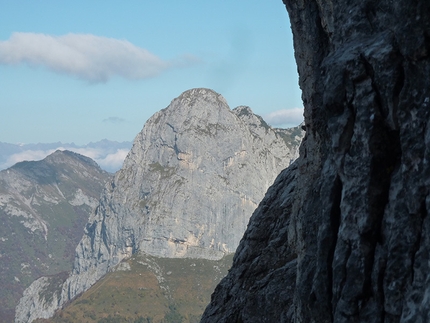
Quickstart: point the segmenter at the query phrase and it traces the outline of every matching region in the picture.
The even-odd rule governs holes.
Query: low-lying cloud
[[[26,150],[21,152],[15,153],[9,156],[8,157],[4,163],[0,164],[0,169],[4,169],[10,167],[19,162],[24,161],[42,160],[43,159],[48,155],[54,152],[56,150]]]
[[[126,157],[129,151],[130,150],[122,149],[118,149],[115,153],[111,153],[99,158],[95,159],[98,164],[99,164],[101,168],[111,172],[115,172],[121,168]]]
[[[118,149],[113,152],[107,152],[101,148],[92,148],[87,147],[83,148],[68,148],[66,149],[91,158],[103,169],[112,172],[119,170],[122,166],[123,162],[129,151],[128,149]],[[66,150],[61,148],[60,148],[60,150]]]
[[[291,109],[283,109],[272,112],[264,116],[264,120],[268,123],[273,126],[286,126],[284,125],[292,126],[296,126],[303,122],[304,119],[303,114],[303,108],[293,108]]]
[[[70,75],[92,82],[105,82],[116,75],[131,80],[145,79],[156,76],[170,68],[187,65],[193,61],[193,57],[186,57],[172,61],[165,61],[147,50],[136,46],[126,40],[121,40],[87,34],[70,34],[59,36],[53,36],[47,34],[14,32],[8,41],[0,41],[0,64],[7,65],[15,65],[25,63],[31,66],[43,66],[52,71]]]

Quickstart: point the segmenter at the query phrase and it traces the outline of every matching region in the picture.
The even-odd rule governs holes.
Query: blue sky
[[[142,128],[147,119],[157,111],[164,108],[185,90],[197,87],[211,88],[224,96],[232,109],[239,105],[247,105],[274,126],[295,125],[301,122],[302,106],[292,45],[292,37],[287,13],[281,0],[258,0],[210,1],[200,0],[166,1],[91,1],[3,0],[0,13],[0,141],[14,143],[57,142],[83,144],[100,140],[131,141]]]

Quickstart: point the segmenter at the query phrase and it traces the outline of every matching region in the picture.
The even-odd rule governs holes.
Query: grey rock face
[[[212,301],[204,313],[203,321],[210,322],[291,322],[293,312],[292,308],[295,288],[294,282],[297,268],[297,256],[289,244],[294,242],[293,224],[290,219],[294,194],[297,184],[297,163],[295,163],[280,174],[273,185],[267,192],[264,198],[250,219],[250,224],[235,254],[233,265],[228,274],[217,287],[212,297]]]
[[[236,253],[232,269],[217,288],[201,322],[428,322],[430,318],[429,218],[430,130],[430,57],[429,53],[430,5],[429,1],[359,1],[353,2],[285,1],[290,15],[305,110],[306,133],[299,158],[291,168],[281,174],[251,219],[248,229]]]
[[[60,300],[56,305],[60,306],[88,288],[123,259],[138,251],[159,257],[220,259],[224,255],[235,251],[244,232],[250,216],[279,172],[290,164],[298,156],[298,149],[302,136],[302,131],[299,127],[285,130],[271,128],[248,108],[243,106],[230,110],[223,96],[208,89],[193,89],[183,93],[166,108],[153,115],[135,139],[133,146],[120,171],[116,173],[114,180],[108,184],[97,208],[90,218],[83,237],[76,250],[76,257],[73,272],[64,284]],[[30,295],[21,300],[17,322],[27,322]]]
[[[58,307],[61,300],[60,297],[63,283],[67,277],[67,272],[62,272],[60,274],[48,277],[41,277],[33,282],[24,292],[22,299],[19,304],[18,308],[25,306],[28,310],[25,317],[19,316],[19,312],[17,310],[17,317],[15,322],[26,321],[30,322],[38,318],[50,318],[52,314]]]
[[[33,162],[21,162],[10,168],[0,172],[0,215],[2,223],[0,230],[0,322],[11,322],[14,316],[15,308],[24,289],[29,286],[31,282],[42,275],[51,275],[72,269],[74,257],[73,252],[83,233],[83,228],[92,210],[97,204],[102,190],[110,175],[102,170],[89,158],[67,151],[57,151],[41,161]]]

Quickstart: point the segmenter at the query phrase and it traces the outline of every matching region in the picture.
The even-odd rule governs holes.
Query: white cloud
[[[14,32],[8,41],[0,41],[0,64],[11,65],[26,63],[32,66],[43,66],[55,72],[69,74],[91,82],[105,82],[114,76],[120,76],[127,79],[143,79],[156,76],[168,68],[183,66],[194,61],[192,57],[177,59],[173,62],[165,61],[145,49],[138,47],[127,41],[97,36],[89,34],[70,34],[59,36],[53,36],[45,34]]]
[[[122,166],[125,159],[129,151],[130,150],[123,149],[119,149],[114,153],[112,153],[105,156],[106,157],[96,159],[96,161],[100,166],[102,168],[109,171],[113,172],[119,170]]]
[[[268,123],[273,126],[292,125],[296,126],[303,122],[303,108],[293,108],[291,109],[283,109],[272,112],[264,116],[264,120]]]
[[[119,170],[122,166],[123,162],[129,151],[130,150],[124,149],[118,149],[114,152],[108,152],[100,148],[91,148],[85,147],[87,148],[66,148],[69,150],[91,158],[91,159],[95,160],[100,167],[105,170],[112,172]],[[62,148],[58,148],[61,150],[66,150]]]
[[[27,150],[17,153],[10,155],[4,163],[0,165],[0,169],[4,169],[10,167],[19,162],[23,161],[42,160],[48,155],[54,152],[55,150],[53,149],[51,150]]]

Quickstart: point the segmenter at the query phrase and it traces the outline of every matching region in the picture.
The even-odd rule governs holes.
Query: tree
[[[233,266],[228,275],[218,286],[201,322],[430,322],[430,316],[430,205],[430,0],[357,0],[331,1],[309,0],[284,0],[290,17],[305,112],[306,136],[301,147],[300,158],[289,168],[281,173],[251,218],[249,226],[235,255]]]

